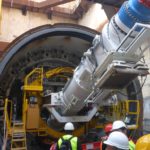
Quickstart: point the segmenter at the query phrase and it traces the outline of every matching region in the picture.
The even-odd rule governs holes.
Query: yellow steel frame
[[[137,126],[133,126],[132,128],[132,126],[128,128],[131,129],[137,129],[138,127],[139,118],[140,112],[140,104],[139,100],[128,100],[128,103],[126,103],[126,113],[129,115],[136,115],[136,124],[135,125]],[[130,104],[133,103],[135,104],[137,109],[135,110],[137,111],[130,111]]]
[[[23,116],[22,114],[23,127],[24,129],[26,126],[26,116],[28,104],[28,100],[27,99],[23,99],[23,111],[22,112]]]
[[[43,72],[43,68],[37,68],[30,72],[25,78],[23,89],[24,90],[23,105],[22,119],[23,121],[24,127],[26,127],[26,121],[28,105],[28,96],[32,96],[33,95],[37,97],[39,107],[40,107],[42,99],[43,85],[42,86],[43,78],[50,78],[54,76],[60,76],[66,78],[68,77],[60,73],[73,73],[73,69],[69,67],[58,67],[60,68],[53,69],[45,73]],[[112,121],[118,119],[123,119],[128,114],[133,114],[137,115],[136,125],[138,126],[139,115],[140,111],[139,100],[128,100],[124,101],[120,101],[117,105],[112,105],[108,107],[110,108],[106,111],[105,115],[109,118],[109,117],[113,119]],[[38,133],[39,136],[44,136],[49,135],[53,137],[54,138],[58,138],[64,134],[65,133],[60,132],[48,127],[46,123],[40,117],[39,123],[39,127],[36,129],[27,130],[27,132],[34,132]],[[83,134],[87,131],[88,128],[94,128],[94,127],[98,128],[102,128],[104,125],[103,123],[98,125],[98,119],[92,119],[92,120],[74,131],[74,135],[79,136]],[[5,109],[4,109],[6,116],[6,120],[8,132],[6,133],[11,134],[11,124],[10,120],[12,120],[12,102],[7,99],[5,101]],[[133,102],[137,105],[137,109],[135,112],[131,112],[129,108],[130,108],[130,103],[134,103]],[[9,102],[11,105],[11,107],[10,118],[9,118],[7,110],[8,104]],[[104,107],[102,107],[101,106],[100,111],[105,112]],[[136,129],[134,128],[133,128],[131,129]]]
[[[43,78],[50,78],[54,76],[60,76],[64,78],[66,78],[68,77],[60,73],[73,73],[73,69],[69,67],[58,67],[60,68],[53,69],[45,73],[43,72],[43,68],[37,68],[32,71],[25,77],[23,89],[24,90],[23,101],[22,119],[23,123],[23,128],[26,128],[27,115],[28,103],[28,96],[31,95],[37,96],[37,97],[39,101],[38,103],[40,107],[40,102],[42,94],[43,88],[42,81],[43,83]],[[44,136],[49,135],[54,138],[58,138],[64,134],[63,132],[60,132],[48,127],[46,123],[40,118],[39,124],[39,128],[37,129],[28,130],[26,129],[27,132],[33,132],[38,133],[39,136]],[[10,136],[12,133],[12,129],[10,120],[12,120],[12,103],[10,100],[6,99],[5,108],[6,118],[8,133]],[[74,131],[73,135],[79,136],[85,133],[88,129],[93,128],[97,125],[98,120],[96,119],[92,119],[92,120]],[[11,103],[11,106],[10,119],[9,119],[7,110],[8,104],[9,103]]]
[[[104,112],[105,116],[109,121],[113,122],[113,120],[124,120],[127,115],[136,115],[136,121],[135,126],[130,126],[129,129],[137,129],[138,127],[139,118],[140,110],[140,104],[139,100],[127,100],[123,101],[120,101],[116,104],[109,106],[107,106],[107,110],[102,109],[105,107],[100,108],[100,112]],[[131,103],[135,103],[133,104],[136,105],[136,109],[135,111],[131,111],[130,109],[131,105]]]
[[[55,76],[59,76],[65,78],[67,78],[68,77],[60,73],[69,73],[73,74],[73,68],[69,67],[59,67],[54,69],[53,69],[44,73],[43,70],[44,69],[37,68],[39,69],[35,69],[28,74],[25,78],[23,90],[24,90],[23,107],[23,121],[25,124],[26,118],[26,116],[28,104],[27,95],[34,94],[34,96],[37,96],[39,100],[38,104],[40,105],[40,97],[42,94],[43,89],[42,84],[43,78],[50,78]],[[49,135],[53,137],[54,138],[58,138],[64,134],[65,133],[54,130],[53,129],[48,127],[46,123],[40,118],[39,124],[39,128],[37,129],[26,130],[28,131],[26,132],[37,132],[39,136],[44,136]],[[97,123],[97,119],[93,119],[93,120],[88,123],[87,123],[79,128],[75,130],[73,134],[77,136],[81,135],[85,133],[85,126],[91,128],[95,127]],[[36,76],[33,75],[37,74],[36,75]]]
[[[126,110],[127,112],[126,104],[130,101],[128,100],[126,101],[121,102],[123,101],[118,102],[118,104],[116,105],[112,105],[113,109],[113,113],[115,113],[113,115],[115,119],[116,120],[120,119],[126,116]]]
[[[24,91],[43,91],[43,85],[42,87],[43,79],[43,68],[36,68],[30,72],[25,78],[24,85],[23,87]]]
[[[24,123],[26,120],[26,116],[28,104],[27,101],[27,95],[31,95],[33,94],[38,97],[38,104],[40,105],[39,99],[42,94],[43,89],[43,85],[42,84],[43,78],[50,78],[54,76],[59,75],[61,73],[73,73],[73,69],[69,67],[59,67],[46,72],[47,73],[43,73],[43,69],[41,68],[37,68],[30,72],[25,78],[24,85],[23,90],[24,88],[24,94],[23,113],[23,117]],[[40,118],[39,124],[39,128],[38,129],[26,130],[29,132],[37,132],[38,134],[38,136],[46,136],[48,134],[54,137],[56,136],[57,138],[64,133],[62,133],[58,132],[48,127],[44,121]],[[63,75],[62,75],[61,76],[65,78],[67,77]]]
[[[73,68],[69,67],[60,67],[53,69],[46,72],[45,75],[46,78],[50,78],[55,75],[57,75],[61,73],[73,73]]]
[[[11,122],[10,122],[12,119],[12,101],[11,101],[6,98],[5,100],[4,113],[5,119],[4,117],[5,124],[6,122],[7,134],[9,134],[10,135],[12,131],[11,130]],[[7,111],[8,107],[8,103],[10,103],[11,108],[10,109],[10,116],[8,113],[8,109]]]

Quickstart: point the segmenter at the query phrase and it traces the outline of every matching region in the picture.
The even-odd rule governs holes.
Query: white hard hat
[[[116,120],[118,121],[114,121],[112,127],[112,131],[115,130],[117,130],[121,128],[127,128],[124,122],[120,120]]]
[[[127,137],[124,133],[117,131],[113,131],[115,132],[110,133],[110,135],[109,135],[107,140],[103,142],[105,143],[104,144],[112,146],[118,148],[125,150],[129,150],[129,142]]]
[[[64,130],[71,130],[69,131],[74,130],[74,126],[71,122],[67,122],[64,127]]]

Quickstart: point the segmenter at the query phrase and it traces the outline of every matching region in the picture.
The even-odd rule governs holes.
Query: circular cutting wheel
[[[85,27],[76,25],[64,24],[56,24],[54,25],[45,25],[31,30],[27,32],[20,36],[9,45],[1,58],[0,65],[0,96],[7,97],[12,100],[16,101],[17,105],[17,118],[21,117],[22,110],[19,108],[22,108],[22,101],[23,97],[21,87],[23,86],[23,82],[26,75],[35,68],[39,68],[41,67],[46,71],[59,67],[69,67],[74,68],[79,65],[81,58],[83,54],[91,45],[93,39],[97,33],[97,32]],[[126,99],[139,100],[141,105],[140,105],[142,110],[142,94],[141,94],[139,81],[136,78],[126,89]],[[66,81],[64,77],[56,76],[49,80],[50,85],[44,85],[46,89],[48,89],[54,92],[60,91],[61,88],[65,85]],[[59,125],[50,129],[50,133],[54,133],[56,130],[58,138],[62,133],[59,129],[56,129],[60,127]],[[84,131],[83,127],[87,126],[83,124],[83,126],[79,126],[76,132],[76,135],[81,135]],[[140,113],[140,119],[142,120],[142,113]],[[141,124],[139,120],[139,126],[141,129]],[[71,75],[68,76],[71,77]]]

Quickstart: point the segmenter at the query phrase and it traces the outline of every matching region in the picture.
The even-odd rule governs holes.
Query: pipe
[[[138,0],[132,0],[125,2],[117,14],[111,19],[110,23],[106,24],[102,31],[102,35],[99,35],[101,36],[95,38],[98,43],[87,51],[82,59],[80,64],[76,69],[72,79],[63,92],[61,99],[63,97],[62,101],[64,105],[62,110],[62,114],[67,115],[74,115],[78,113],[85,106],[85,102],[84,101],[93,91],[93,85],[96,83],[93,83],[93,74],[95,70],[99,70],[100,71],[99,75],[103,73],[101,71],[102,66],[106,71],[107,67],[108,66],[104,66],[104,62],[106,57],[106,52],[115,52],[120,43],[124,38],[129,31],[134,25],[136,22],[143,23],[149,23],[150,21],[150,8],[145,6],[145,5]],[[141,30],[138,27],[132,35],[133,36],[128,39],[128,43],[124,46],[126,47],[138,33]],[[93,61],[95,62],[97,63],[93,63]]]
[[[143,23],[149,23],[150,21],[150,8],[145,6],[145,5],[138,0],[129,0],[131,1],[124,2],[124,3],[118,12],[114,17],[112,17],[111,21],[103,28],[102,35],[104,42],[104,44],[105,50],[109,51],[111,50],[115,51],[120,43],[129,31],[134,25],[136,22]],[[136,35],[137,35],[141,28],[137,28],[130,38],[127,44],[127,46]]]

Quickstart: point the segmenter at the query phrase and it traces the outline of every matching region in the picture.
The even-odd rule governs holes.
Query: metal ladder
[[[11,150],[27,150],[26,136],[26,132],[24,124],[21,122],[14,122],[13,124],[12,133],[11,148]]]

